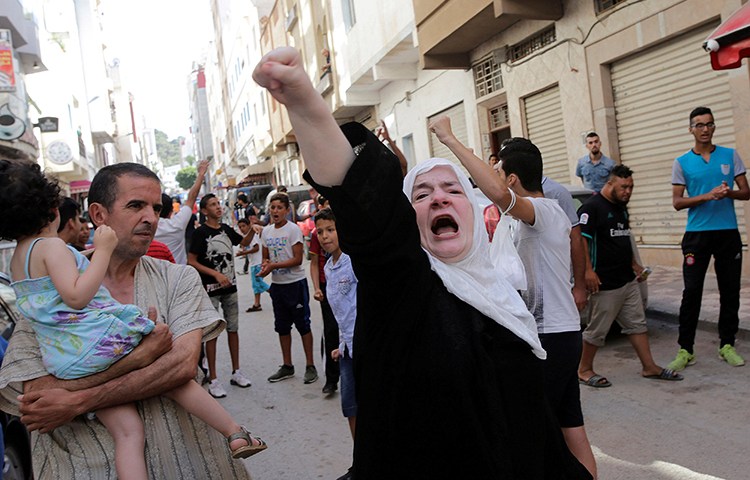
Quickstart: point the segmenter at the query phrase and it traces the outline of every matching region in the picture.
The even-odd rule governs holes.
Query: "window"
[[[597,15],[621,3],[624,3],[625,0],[594,0],[595,8]]]
[[[503,88],[503,81],[500,67],[491,56],[473,67],[473,71],[475,84],[475,89],[477,98],[490,94]]]
[[[539,50],[544,47],[553,43],[556,41],[556,34],[555,27],[554,25],[516,44],[510,47],[510,56],[511,61],[516,61],[531,54],[535,51]]]
[[[509,125],[508,108],[507,104],[504,104],[495,108],[489,110],[490,124],[490,130],[494,130]]]
[[[354,0],[342,0],[342,6],[344,21],[346,28],[347,33],[356,23],[356,18],[354,8]]]

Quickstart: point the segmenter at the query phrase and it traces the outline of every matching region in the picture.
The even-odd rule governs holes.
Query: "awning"
[[[264,161],[247,167],[241,171],[237,178],[240,181],[246,177],[250,175],[265,174],[273,172],[273,160],[270,158]]]
[[[703,48],[710,52],[712,68],[716,70],[732,69],[741,67],[741,59],[750,56],[750,2],[736,11],[724,22],[712,32],[703,44]]]
[[[84,193],[88,192],[92,181],[86,180],[72,180],[69,185],[71,195],[76,194]]]

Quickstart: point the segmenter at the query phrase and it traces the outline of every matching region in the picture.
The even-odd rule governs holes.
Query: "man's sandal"
[[[584,385],[595,388],[604,388],[609,387],[613,384],[604,376],[598,374],[594,374],[586,380],[579,378],[579,384]]]
[[[247,458],[266,449],[267,445],[260,437],[251,437],[250,432],[243,426],[241,426],[241,430],[227,437],[228,444],[235,440],[242,439],[249,443],[232,451],[232,457],[238,459]],[[252,439],[254,439],[260,444],[256,445],[252,445]]]

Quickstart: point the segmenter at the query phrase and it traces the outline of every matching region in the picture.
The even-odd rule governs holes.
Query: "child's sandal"
[[[227,437],[228,444],[235,440],[242,439],[249,443],[232,451],[232,457],[236,459],[247,458],[266,449],[267,445],[260,437],[251,437],[250,432],[243,426],[241,426],[241,430]],[[254,446],[251,439],[255,439],[259,444]]]

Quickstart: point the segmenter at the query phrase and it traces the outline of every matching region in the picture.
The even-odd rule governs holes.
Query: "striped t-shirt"
[[[250,478],[241,461],[232,459],[226,440],[222,435],[188,413],[173,401],[162,395],[137,402],[137,407],[144,425],[146,442],[145,455],[149,478],[170,479],[224,478],[243,479]],[[134,303],[145,311],[150,306],[155,306],[159,316],[158,320],[168,324],[175,339],[193,330],[202,329],[203,341],[215,338],[225,328],[225,324],[211,304],[197,273],[192,267],[159,261],[143,256],[135,271]],[[84,478],[98,480],[115,480],[114,445],[111,435],[99,421],[81,416],[47,434],[32,433],[33,469],[38,480]],[[48,375],[42,362],[38,344],[28,321],[23,318],[16,327],[0,371],[0,409],[18,415],[17,396],[22,393],[22,382]]]

